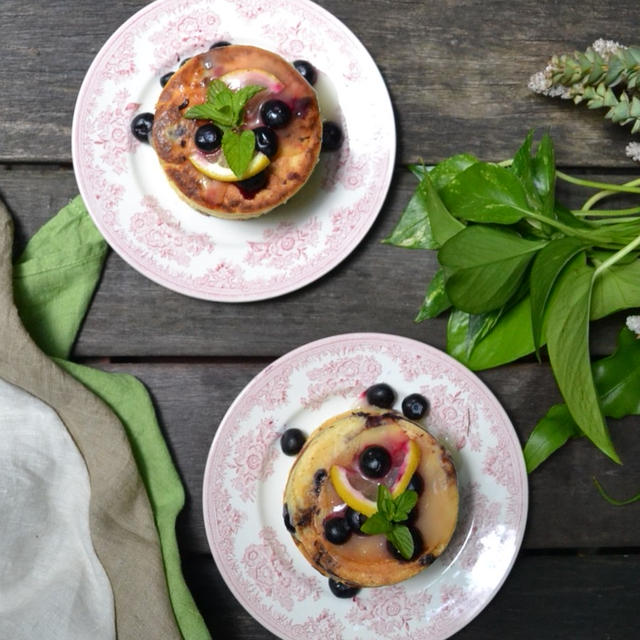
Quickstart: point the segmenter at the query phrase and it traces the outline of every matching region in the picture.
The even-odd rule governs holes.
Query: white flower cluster
[[[637,162],[640,162],[640,142],[629,142],[625,149],[627,156]]]
[[[640,339],[640,315],[632,315],[627,317],[626,321],[626,325],[628,329],[634,332]]]

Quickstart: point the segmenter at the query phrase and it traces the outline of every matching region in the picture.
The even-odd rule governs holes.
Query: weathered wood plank
[[[276,356],[307,342],[333,334],[362,331],[394,333],[424,341],[440,348],[445,346],[446,316],[415,325],[413,320],[422,300],[426,284],[437,268],[435,252],[405,250],[380,243],[396,223],[416,184],[415,179],[405,169],[398,169],[387,201],[376,223],[363,242],[342,264],[319,280],[297,292],[269,301],[236,305],[195,300],[172,292],[146,279],[115,254],[109,256],[104,274],[75,348],[76,356],[201,356]],[[16,242],[19,246],[77,192],[72,170],[52,167],[24,167],[0,168],[0,191],[15,217],[17,229]],[[608,354],[614,348],[616,335],[623,323],[622,314],[595,324],[592,339],[594,354]],[[579,205],[575,192],[562,186],[560,199],[572,207]],[[615,175],[615,179],[624,181],[629,175]]]
[[[636,637],[639,620],[637,607],[640,591],[637,575],[640,570],[640,555],[630,555],[562,557],[543,555],[521,556],[498,594],[472,622],[451,638],[455,640],[494,640],[501,637],[523,640],[562,640],[578,637],[582,640],[623,639]],[[276,637],[265,629],[237,604],[221,578],[211,557],[187,555],[183,566],[184,573],[196,601],[214,637],[223,637],[227,640],[268,640]]]
[[[624,156],[624,147],[631,134],[616,125],[605,123],[601,114],[533,95],[527,88],[528,76],[544,67],[550,55],[585,48],[597,38],[611,33],[611,25],[615,23],[615,37],[625,44],[636,44],[640,7],[635,0],[623,0],[613,3],[583,0],[579,12],[570,4],[559,4],[553,0],[525,0],[516,4],[503,0],[473,3],[438,0],[431,2],[372,0],[345,3],[340,0],[320,0],[320,4],[341,19],[364,43],[379,66],[392,95],[399,127],[399,158],[403,163],[420,158],[432,162],[464,149],[500,160],[513,152],[513,141],[521,139],[530,127],[549,129],[559,139],[558,155],[562,163],[589,166],[632,166]],[[99,21],[93,7],[80,0],[57,0],[32,7],[17,0],[4,0],[0,20],[0,58],[7,63],[0,66],[0,159],[8,161],[70,161],[70,127],[76,95],[86,72],[97,51],[118,26],[147,3],[141,0],[99,4]]]
[[[624,508],[610,506],[599,496],[592,483],[592,476],[597,476],[612,495],[626,497],[635,494],[640,486],[640,440],[637,436],[640,419],[635,416],[612,425],[613,438],[625,465],[621,467],[610,462],[585,440],[570,442],[530,476],[530,515],[523,545],[528,549],[555,548],[640,547],[640,529],[637,522],[640,503]],[[179,525],[180,536],[190,550],[205,553],[208,549],[202,519],[202,482],[208,451],[218,426],[231,403],[244,387],[268,362],[221,362],[211,363],[140,363],[98,364],[99,368],[134,374],[146,384],[154,399],[166,437],[186,487],[188,500]],[[536,422],[559,397],[547,366],[529,364],[508,366],[500,370],[484,372],[480,376],[493,391],[508,413],[522,443],[526,440]]]

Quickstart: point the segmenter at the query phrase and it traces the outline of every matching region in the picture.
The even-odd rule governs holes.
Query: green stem
[[[634,186],[618,185],[602,182],[579,179],[564,173],[560,171],[556,171],[556,176],[570,183],[575,185],[599,189],[615,192],[631,193],[640,194],[640,189]]]
[[[620,260],[637,247],[640,246],[640,234],[625,246],[600,264],[596,269],[593,276],[594,280],[598,277],[599,274]]]
[[[586,201],[582,207],[583,211],[589,210],[595,204],[599,201],[607,197],[616,193],[617,192],[607,189],[600,191],[593,195]],[[630,187],[640,186],[640,178],[638,178],[625,183],[621,186]]]
[[[591,209],[587,210],[583,209],[577,210],[572,210],[573,214],[578,217],[597,216],[609,216],[607,217],[625,216],[640,213],[640,207],[632,207],[634,208],[608,210],[604,209]]]
[[[596,487],[600,494],[606,501],[615,506],[622,506],[627,505],[640,500],[640,493],[627,499],[623,500],[618,500],[610,497],[605,491],[597,479],[593,476],[593,481]]]
[[[634,222],[640,222],[640,218],[636,217],[625,217],[621,218],[606,218],[597,220],[593,220],[587,219],[585,222],[595,227],[606,225],[613,225],[621,223]]]

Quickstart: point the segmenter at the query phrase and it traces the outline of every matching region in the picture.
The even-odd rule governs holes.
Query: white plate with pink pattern
[[[465,626],[486,606],[504,582],[518,554],[527,519],[528,487],[521,447],[510,420],[496,398],[472,372],[443,352],[417,341],[389,334],[342,334],[305,345],[278,359],[255,377],[234,401],[217,430],[209,455],[204,476],[203,501],[206,532],[217,567],[233,594],[249,613],[269,630],[286,640],[345,639],[444,640]],[[404,396],[419,391],[431,401],[425,426],[451,452],[458,473],[460,508],[458,527],[445,553],[418,576],[397,585],[360,591],[353,599],[339,600],[330,593],[326,579],[312,568],[297,549],[282,520],[282,494],[293,459],[280,452],[279,437],[286,428],[298,427],[308,434],[328,418],[356,406],[364,389],[382,380],[395,387],[398,406]]]
[[[73,162],[80,193],[98,229],[117,253],[134,268],[155,282],[188,296],[218,301],[237,302],[270,298],[298,289],[324,275],[344,259],[357,246],[373,224],[386,197],[394,166],[396,146],[394,117],[388,91],[374,61],[357,38],[337,18],[308,0],[156,0],[131,17],[104,45],[88,70],[76,103],[72,133]],[[308,184],[285,205],[260,218],[245,221],[217,219],[197,212],[179,198],[167,182],[152,147],[136,140],[130,132],[131,119],[140,112],[153,112],[161,87],[159,77],[176,68],[181,60],[204,51],[219,40],[259,46],[278,53],[287,60],[307,59],[319,70],[317,89],[322,117],[340,122],[346,136],[340,152],[324,153]]]

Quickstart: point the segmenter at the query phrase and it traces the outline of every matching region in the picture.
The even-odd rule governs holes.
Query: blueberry
[[[330,577],[329,581],[329,587],[331,591],[336,597],[341,598],[350,598],[355,596],[360,590],[360,588],[355,586],[350,585],[337,581]]]
[[[405,416],[410,419],[415,420],[421,419],[427,413],[429,406],[428,400],[420,394],[414,393],[404,398],[402,402],[402,411]]]
[[[182,66],[191,59],[191,57],[187,57],[181,61],[179,65],[180,67]]]
[[[424,489],[424,481],[418,472],[414,473],[407,486],[406,489],[416,491],[417,495],[421,495]]]
[[[236,186],[241,190],[246,197],[250,197],[266,186],[268,178],[266,170],[242,181],[235,182]]]
[[[300,429],[294,428],[290,428],[285,430],[280,439],[281,450],[287,455],[295,455],[300,451],[304,444],[306,437]]]
[[[365,515],[355,510],[350,507],[348,507],[345,514],[345,518],[351,530],[355,533],[361,535],[365,535],[361,530],[362,525],[366,522],[367,518]]]
[[[266,126],[260,126],[253,130],[255,137],[255,149],[270,158],[274,157],[278,149],[278,140],[277,135],[274,130]]]
[[[310,85],[314,85],[317,80],[317,72],[314,66],[305,60],[296,60],[292,63],[294,67]]]
[[[142,142],[149,142],[149,135],[151,134],[154,118],[154,114],[147,112],[138,114],[134,117],[131,123],[131,129],[133,136]]]
[[[391,408],[395,401],[395,393],[391,386],[385,383],[380,383],[373,385],[366,390],[366,398],[368,403],[374,406],[387,409]]]
[[[341,146],[343,141],[343,133],[341,127],[333,121],[324,121],[322,129],[322,140],[321,151],[337,151]]]
[[[295,528],[292,524],[291,522],[287,504],[284,504],[283,507],[283,513],[282,513],[285,526],[287,530],[291,533],[295,533]]]
[[[286,126],[289,122],[291,118],[291,110],[285,102],[275,99],[265,101],[260,110],[261,119],[265,125],[274,128],[280,128]]]
[[[212,152],[220,148],[223,134],[221,130],[216,125],[209,123],[201,126],[196,130],[195,137],[195,145],[201,150],[205,152]]]
[[[324,525],[324,535],[327,540],[332,543],[338,545],[346,543],[351,536],[351,530],[345,518],[337,516],[333,516],[326,519]]]
[[[388,551],[393,557],[402,562],[410,562],[415,560],[422,553],[423,547],[423,541],[419,530],[414,527],[408,526],[409,530],[414,542],[414,548],[412,556],[408,559],[404,558],[391,542],[387,541],[386,545]]]
[[[162,76],[160,79],[160,83],[163,88],[167,83],[174,73],[174,71],[170,71]]]
[[[386,475],[389,471],[391,467],[391,457],[389,453],[384,447],[376,445],[372,445],[365,448],[359,456],[359,463],[361,472],[368,478],[380,478]]]
[[[227,41],[217,41],[210,46],[210,50],[213,49],[222,47],[229,46],[231,43]]]

